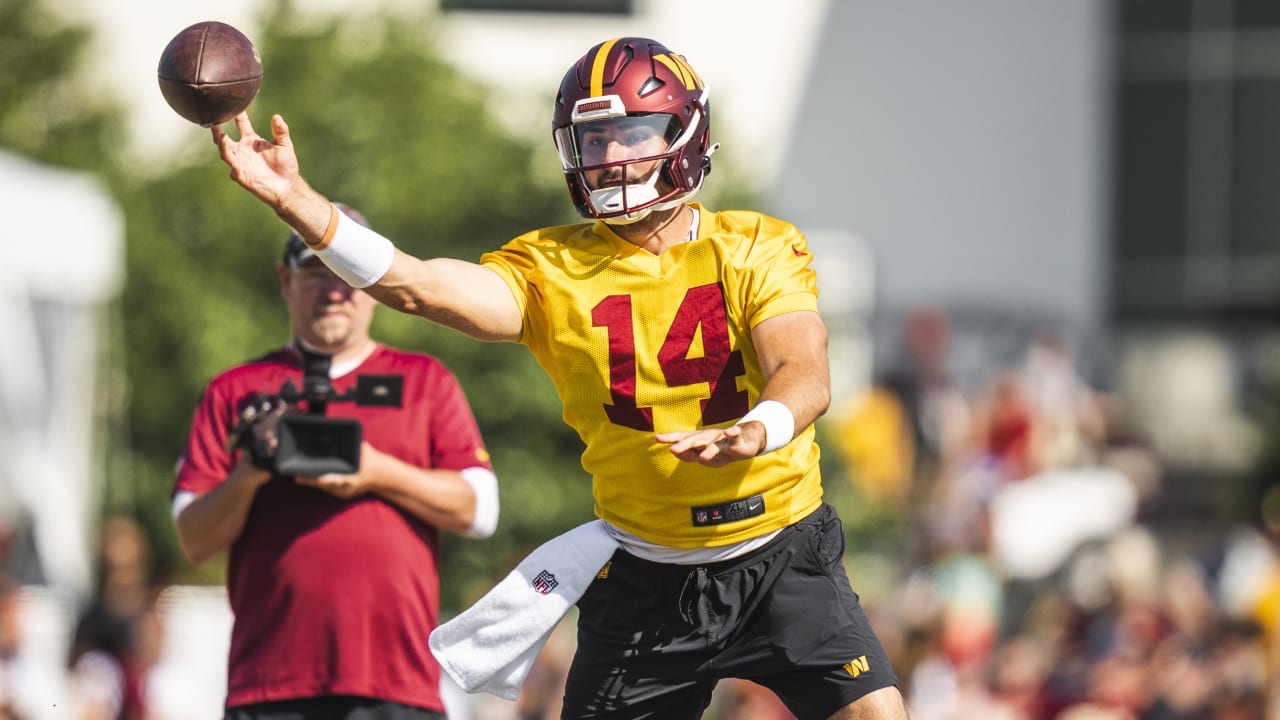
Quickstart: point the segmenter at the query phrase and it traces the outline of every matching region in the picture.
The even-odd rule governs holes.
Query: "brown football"
[[[216,21],[204,21],[186,28],[173,37],[162,53],[157,72],[160,89],[168,105],[182,117],[203,127],[211,127],[228,121],[247,107],[260,89],[263,72],[259,53],[250,40],[235,27]]]

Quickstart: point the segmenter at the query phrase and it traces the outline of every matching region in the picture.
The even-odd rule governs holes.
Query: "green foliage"
[[[0,0],[0,86],[0,145],[23,155],[55,165],[107,173],[110,169],[107,159],[115,139],[120,137],[124,121],[117,106],[89,89],[87,80],[76,71],[83,67],[89,39],[89,30],[86,26],[66,23],[40,6],[40,0]]]

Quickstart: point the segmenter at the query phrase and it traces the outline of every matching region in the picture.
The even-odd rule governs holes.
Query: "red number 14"
[[[710,395],[701,401],[701,425],[706,426],[737,419],[747,412],[748,394],[737,389],[736,378],[746,372],[741,351],[731,349],[722,290],[718,283],[691,288],[686,294],[667,333],[657,359],[667,385],[673,387],[708,383]],[[608,417],[615,424],[644,431],[654,431],[652,407],[638,407],[636,397],[636,363],[632,300],[630,295],[613,295],[605,298],[592,309],[593,326],[607,328],[609,350],[611,405],[603,405]],[[701,328],[703,356],[692,358],[688,356],[699,327]]]

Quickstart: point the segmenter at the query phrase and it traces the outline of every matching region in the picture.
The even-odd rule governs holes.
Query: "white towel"
[[[429,636],[429,646],[442,667],[459,686],[469,693],[485,692],[510,700],[515,699],[540,649],[561,619],[582,595],[618,547],[618,543],[609,535],[602,520],[594,520],[563,533],[536,548],[510,573],[474,604],[452,619],[436,628]]]

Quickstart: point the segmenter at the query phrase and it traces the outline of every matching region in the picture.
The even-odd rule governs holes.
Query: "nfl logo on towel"
[[[542,570],[532,581],[532,588],[540,594],[547,595],[558,586],[558,582],[553,574],[546,570]]]

